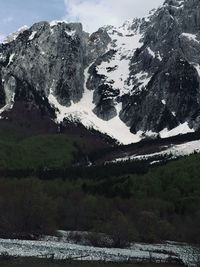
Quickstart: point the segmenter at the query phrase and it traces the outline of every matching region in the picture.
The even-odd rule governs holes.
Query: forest
[[[88,238],[92,244],[99,246],[125,247],[131,242],[159,242],[165,240],[181,241],[200,244],[200,176],[199,153],[156,166],[150,166],[143,162],[131,162],[92,167],[82,167],[66,169],[49,169],[36,172],[32,174],[20,172],[16,178],[13,170],[11,177],[4,177],[1,173],[0,184],[0,237],[7,238],[31,238],[36,239],[44,235],[54,235],[58,229],[74,231],[89,231]],[[109,237],[109,242],[105,237]]]
[[[99,246],[125,247],[131,242],[159,242],[165,240],[181,241],[200,244],[200,154],[196,154],[168,162],[164,157],[163,162],[151,166],[148,161],[132,161],[95,165],[89,162],[114,149],[109,146],[99,150],[89,142],[80,137],[70,137],[64,134],[34,134],[22,130],[18,127],[7,126],[0,129],[0,238],[8,238],[37,239],[44,235],[55,235],[58,229],[69,231],[85,231],[89,233],[87,237],[90,243]],[[74,239],[79,240],[81,236],[75,235]]]

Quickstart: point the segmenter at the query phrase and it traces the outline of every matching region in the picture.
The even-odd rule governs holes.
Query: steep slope
[[[97,114],[105,119],[110,119],[118,113],[122,121],[126,123],[134,134],[153,135],[160,132],[161,137],[166,137],[175,135],[179,133],[193,132],[199,128],[199,51],[200,47],[199,36],[199,14],[200,6],[199,1],[189,1],[168,1],[152,15],[145,19],[128,22],[117,30],[112,27],[108,28],[109,35],[114,37],[110,49],[101,61],[97,60],[90,70],[92,74],[92,79],[93,83],[89,84],[92,89],[96,83],[97,105],[95,110]]]
[[[120,117],[127,122],[131,127],[132,132],[136,132],[141,129],[146,131],[161,132],[161,137],[167,131],[179,126],[178,133],[183,131],[181,124],[185,124],[184,130],[189,131],[197,130],[199,126],[199,75],[198,71],[199,65],[199,50],[200,48],[198,39],[199,25],[200,21],[198,16],[200,8],[199,1],[166,1],[164,5],[150,18],[150,23],[144,35],[144,44],[142,48],[138,49],[131,61],[131,76],[137,75],[142,72],[147,72],[151,78],[147,86],[141,90],[137,87],[133,87],[135,93],[129,99],[129,105],[127,105],[127,96],[123,101],[123,110]],[[130,77],[130,82],[133,81]]]
[[[200,112],[199,106],[200,98],[199,78],[200,72],[200,14],[200,4],[198,0],[166,0],[162,7],[150,13],[148,18],[130,20],[124,23],[121,27],[107,26],[90,35],[84,32],[80,23],[50,22],[42,22],[34,24],[31,28],[24,28],[8,38],[0,47],[0,110],[2,118],[9,118],[10,114],[18,113],[20,108],[22,113],[35,111],[36,116],[44,116],[60,124],[66,119],[74,122],[79,122],[88,128],[92,128],[115,138],[121,143],[126,144],[139,141],[146,136],[157,136],[166,137],[199,130]]]
[[[6,103],[11,101],[11,96],[14,91],[15,95],[15,101],[19,99],[25,98],[26,101],[29,96],[31,89],[38,94],[41,102],[46,100],[42,97],[46,97],[49,93],[50,88],[54,90],[60,102],[64,105],[70,105],[70,100],[77,101],[81,99],[83,91],[83,86],[84,78],[83,74],[84,64],[84,59],[83,55],[84,51],[84,35],[81,24],[67,24],[63,23],[57,24],[50,24],[46,22],[42,22],[33,25],[30,29],[24,31],[14,40],[8,43],[3,44],[1,48],[2,57],[1,66],[2,86],[4,87],[6,95]]]

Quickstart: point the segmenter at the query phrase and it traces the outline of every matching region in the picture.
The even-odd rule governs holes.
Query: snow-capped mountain
[[[166,0],[164,4],[145,18],[126,21],[121,27],[107,26],[101,28],[96,32],[90,35],[84,32],[80,23],[51,22],[40,22],[35,24],[30,28],[22,28],[0,45],[0,106],[1,118],[9,118],[9,111],[16,112],[20,106],[25,112],[33,109],[52,119],[57,123],[61,123],[67,119],[74,122],[78,121],[88,128],[93,128],[112,137],[125,144],[139,141],[145,136],[159,135],[165,137],[199,130],[200,126],[200,34],[200,0]]]

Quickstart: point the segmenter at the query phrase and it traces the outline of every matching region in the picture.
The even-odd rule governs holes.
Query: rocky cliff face
[[[50,90],[56,94],[59,102],[63,105],[70,105],[71,99],[75,102],[79,101],[82,97],[84,80],[83,71],[85,67],[85,60],[84,56],[85,52],[85,34],[83,33],[81,24],[67,24],[63,23],[57,24],[50,24],[46,22],[41,22],[33,25],[31,28],[26,30],[19,34],[17,38],[11,42],[4,44],[1,48],[1,57],[6,58],[6,61],[0,61],[3,84],[5,91],[10,95],[19,91],[23,91],[23,97],[27,97],[31,90],[21,87],[20,82],[25,83],[41,96],[41,100],[49,95]],[[10,97],[6,97],[6,103],[10,101]],[[19,99],[19,96],[14,97]]]
[[[6,110],[14,109],[15,105],[23,102],[30,111],[33,107],[58,122],[62,122],[66,118],[72,121],[78,120],[86,126],[106,133],[114,137],[123,143],[128,143],[138,141],[145,135],[160,134],[162,137],[200,130],[200,86],[200,4],[199,0],[167,0],[159,9],[152,12],[147,18],[130,20],[120,27],[107,26],[90,35],[84,32],[80,23],[42,22],[35,24],[30,28],[24,28],[12,36],[4,43],[0,45],[0,106],[3,119]]]
[[[139,130],[159,132],[166,128],[170,130],[175,127],[186,122],[188,123],[189,127],[195,130],[199,128],[199,65],[200,61],[199,54],[200,45],[199,32],[200,28],[199,26],[200,20],[199,15],[200,9],[200,5],[199,1],[166,1],[163,7],[161,8],[151,17],[143,38],[143,46],[138,49],[131,60],[129,83],[133,84],[133,93],[128,100],[126,95],[122,100],[123,106],[121,114],[121,118],[130,126],[132,131],[136,132]],[[147,85],[143,88],[135,86],[134,78],[139,74],[145,74],[149,79]]]

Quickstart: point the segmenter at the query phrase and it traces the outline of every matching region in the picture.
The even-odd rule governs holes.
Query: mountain
[[[46,128],[51,125],[60,129],[60,126],[67,127],[68,123],[81,124],[88,129],[94,129],[115,139],[121,143],[126,144],[137,142],[148,136],[155,137],[159,136],[163,138],[180,134],[199,131],[200,125],[200,34],[200,5],[199,0],[166,0],[164,4],[156,10],[152,11],[147,18],[126,21],[121,27],[107,26],[100,28],[97,32],[89,34],[84,31],[80,23],[50,22],[41,22],[34,24],[31,28],[24,27],[0,44],[0,104],[1,120],[22,121],[30,124],[34,123],[37,125],[46,123]]]

